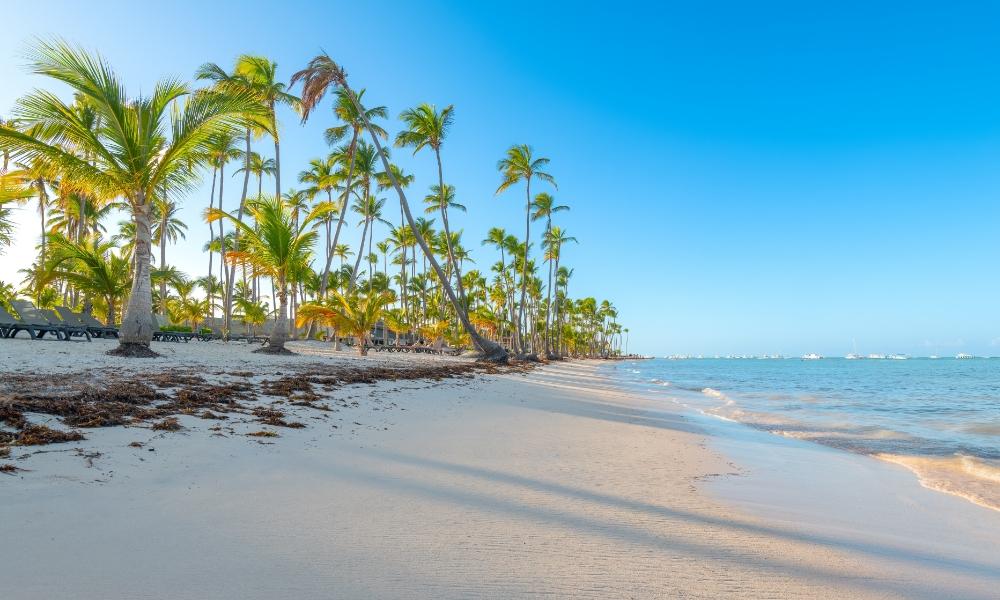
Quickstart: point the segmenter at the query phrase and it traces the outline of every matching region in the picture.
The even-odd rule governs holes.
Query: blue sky
[[[388,105],[392,115],[421,101],[456,105],[456,124],[443,152],[446,176],[470,211],[456,220],[483,269],[496,258],[477,243],[494,224],[522,236],[522,189],[495,198],[497,160],[511,143],[528,143],[551,161],[559,186],[556,197],[573,208],[558,221],[582,243],[567,250],[565,261],[575,269],[570,293],[611,299],[632,331],[630,349],[646,353],[845,353],[856,343],[862,352],[1000,354],[998,243],[1000,176],[1000,41],[993,28],[1000,14],[987,3],[859,3],[734,2],[631,5],[538,3],[506,4],[427,2],[340,3],[178,2],[149,15],[133,3],[102,2],[99,7],[52,1],[5,6],[5,18],[19,33],[0,39],[0,114],[8,113],[17,96],[43,82],[24,73],[21,55],[33,36],[58,35],[103,53],[135,91],[166,75],[189,77],[205,60],[228,64],[243,51],[268,55],[286,78],[322,47],[346,65],[355,86],[368,88],[368,101]],[[291,182],[307,160],[326,152],[320,133],[332,120],[326,106],[303,128],[292,113],[283,114],[283,181]],[[183,199],[190,235],[169,261],[194,274],[206,268],[199,250],[207,237],[197,217],[207,200],[207,189]],[[0,280],[11,281],[30,258],[37,222],[30,206],[21,216],[23,236],[0,262]],[[434,176],[431,156],[397,153],[396,160],[419,177],[411,196],[420,198]]]

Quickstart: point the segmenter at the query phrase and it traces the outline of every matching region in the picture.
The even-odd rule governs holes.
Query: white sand
[[[498,598],[543,596],[566,598],[994,598],[1000,583],[1000,559],[995,552],[972,557],[938,541],[897,535],[890,543],[857,534],[859,528],[879,529],[877,522],[830,531],[804,518],[789,521],[750,513],[715,498],[704,482],[745,471],[708,447],[709,437],[690,418],[655,400],[625,395],[586,362],[547,367],[529,374],[429,382],[391,382],[347,388],[335,393],[349,404],[325,418],[314,411],[296,413],[310,428],[281,431],[283,437],[262,443],[250,437],[209,435],[213,422],[184,417],[185,431],[165,434],[137,427],[89,430],[86,442],[44,447],[47,452],[14,462],[31,470],[0,479],[0,581],[4,598]],[[156,345],[173,356],[161,361],[113,361],[99,353],[108,345],[0,340],[2,370],[33,371],[61,352],[59,369],[76,370],[123,364],[131,371],[200,364],[281,374],[297,361],[358,364],[354,354],[331,355],[321,344],[291,344],[292,349],[313,352],[310,358],[253,356],[246,347],[216,344]],[[855,483],[904,512],[919,514],[920,493],[898,494],[875,478]],[[456,360],[425,357],[372,355],[370,361]],[[72,449],[103,454],[89,460]],[[144,441],[148,448],[128,448],[130,441]]]

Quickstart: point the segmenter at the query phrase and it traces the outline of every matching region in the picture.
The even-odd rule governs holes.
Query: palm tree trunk
[[[471,323],[464,307],[460,305],[449,282],[445,281],[443,272],[426,241],[417,229],[405,195],[399,183],[391,169],[388,159],[368,119],[360,105],[356,96],[344,79],[343,86],[345,91],[351,99],[362,119],[378,152],[384,167],[399,197],[407,222],[413,230],[416,240],[427,257],[441,280],[442,284],[464,327],[476,348],[482,353],[484,359],[499,362],[507,362],[507,353],[503,347],[482,337]]]
[[[241,223],[245,207],[248,190],[250,171],[251,139],[251,130],[247,128],[245,134],[245,152],[244,177],[240,203],[238,210],[237,221]],[[226,292],[224,303],[225,314],[224,321],[224,337],[228,341],[231,328],[232,306],[232,299],[236,266],[234,262],[227,271]],[[239,226],[234,229],[234,244],[238,250],[239,238]],[[221,209],[221,194],[222,184],[220,175],[220,211]]]
[[[160,223],[160,269],[164,269],[166,265],[165,257],[166,251],[167,235],[166,231],[167,223],[167,213],[165,205],[164,208]],[[160,286],[160,308],[165,315],[166,307],[166,279],[161,277]]]
[[[447,212],[447,206],[445,202],[446,193],[443,178],[442,162],[439,148],[435,146],[435,154],[438,168],[440,197],[439,206],[442,217],[443,228],[445,233],[449,264],[453,266],[457,279],[456,281],[457,285],[458,296],[462,303],[463,307],[465,306],[465,293],[460,271],[454,255]]]
[[[325,295],[328,283],[330,269],[333,253],[336,249],[339,239],[340,232],[344,222],[352,183],[355,161],[355,151],[358,134],[357,128],[355,129],[349,149],[349,167],[337,226],[335,230],[330,253],[328,256],[321,283],[320,290],[321,294]]]
[[[550,336],[551,322],[552,285],[553,265],[553,260],[551,256],[549,260],[548,280],[546,290],[547,295],[545,329],[545,352],[547,359],[551,353],[551,334]],[[551,218],[549,218],[546,226],[547,235],[551,235]],[[550,245],[550,253],[553,251]]]
[[[269,340],[269,344],[266,348],[258,350],[270,353],[281,353],[286,352],[284,345],[288,338],[288,298],[287,281],[283,274],[278,276],[277,288],[276,292],[278,297],[279,308],[275,320]]]
[[[137,350],[137,347],[145,347],[147,353],[153,334],[151,317],[152,311],[152,301],[150,271],[151,247],[151,207],[146,201],[145,194],[141,193],[133,200],[133,219],[136,231],[135,250],[135,273],[129,299],[120,330],[119,351],[123,353]]]
[[[528,267],[528,261],[530,245],[530,216],[531,212],[530,177],[526,181],[526,226],[525,245],[522,269],[520,301],[518,312],[518,321],[517,328],[522,352],[527,353],[529,349],[525,347],[524,340],[522,333],[522,328],[525,318],[525,310],[526,290]]]
[[[207,294],[210,312],[210,316],[214,319],[213,282],[212,276],[213,272],[213,266],[214,252],[212,245],[214,238],[214,227],[209,222],[210,230],[209,251],[208,282],[209,282]],[[213,173],[209,208],[211,209],[214,202],[217,168],[213,168]]]
[[[360,267],[361,260],[364,253],[365,243],[369,227],[369,221],[366,216],[364,224],[363,233],[359,247],[355,264],[352,273],[350,281],[349,290],[353,290],[354,289],[358,271]]]

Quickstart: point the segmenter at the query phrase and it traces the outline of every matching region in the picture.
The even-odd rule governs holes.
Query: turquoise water
[[[926,486],[965,496],[991,508],[1000,508],[1000,359],[918,359],[900,360],[698,359],[676,360],[657,359],[614,363],[606,367],[626,384],[661,393],[667,398],[708,415],[740,422],[755,428],[897,462],[916,472]]]

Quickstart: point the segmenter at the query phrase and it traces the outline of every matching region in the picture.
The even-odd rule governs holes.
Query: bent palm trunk
[[[479,333],[471,323],[465,309],[459,302],[451,285],[424,238],[416,226],[404,193],[398,181],[392,171],[387,157],[368,119],[360,105],[353,91],[349,88],[345,78],[341,83],[354,104],[363,121],[378,152],[384,167],[397,193],[406,219],[411,228],[418,243],[434,269],[442,285],[464,328],[468,333],[474,345],[483,354],[483,359],[496,362],[507,362],[508,354],[503,347],[484,338]]]

